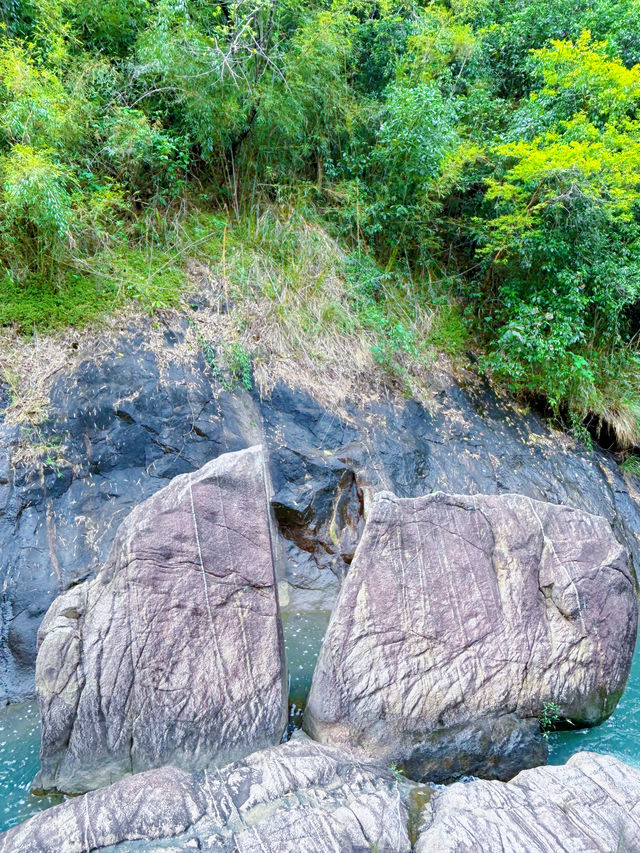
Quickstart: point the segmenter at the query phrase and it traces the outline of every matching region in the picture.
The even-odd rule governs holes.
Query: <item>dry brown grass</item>
[[[308,392],[330,410],[345,415],[345,403],[393,397],[408,393],[426,403],[451,366],[448,360],[426,348],[418,354],[400,351],[394,355],[394,370],[385,369],[374,359],[372,348],[380,338],[364,324],[349,301],[340,248],[318,225],[278,218],[269,210],[243,240],[225,244],[222,256],[215,259],[205,251],[187,261],[188,285],[180,308],[158,310],[152,319],[133,305],[92,326],[24,338],[11,329],[0,332],[0,370],[2,379],[9,385],[11,400],[5,415],[7,422],[37,426],[46,414],[51,385],[60,374],[87,358],[96,359],[113,351],[117,338],[133,323],[144,328],[149,347],[154,349],[161,371],[177,361],[195,361],[204,341],[216,350],[222,363],[233,347],[242,347],[251,357],[254,379],[260,392],[267,395],[278,381]],[[418,341],[427,341],[434,313],[425,310],[412,315],[409,307],[386,294],[396,316]],[[178,343],[168,349],[165,338],[166,329],[176,330]],[[183,335],[185,316],[190,324]],[[291,253],[281,251],[291,242]]]
[[[209,265],[193,260],[188,268],[193,290],[207,299],[210,310],[191,313],[193,327],[202,338],[223,348],[239,344],[251,354],[255,379],[262,394],[268,393],[278,381],[309,391],[320,403],[334,410],[341,410],[345,401],[368,400],[407,390],[420,399],[426,399],[432,386],[435,354],[397,352],[393,371],[383,369],[371,351],[379,337],[362,322],[350,303],[347,284],[343,274],[343,254],[338,244],[317,225],[276,216],[270,209],[255,222],[246,242],[227,245],[214,273]],[[393,308],[417,341],[426,341],[429,335],[433,314],[425,310],[412,316],[405,305],[397,303]],[[282,262],[282,247],[294,243],[291,253]]]
[[[0,379],[8,386],[10,402],[5,414],[8,423],[18,423],[35,424],[42,420],[48,404],[50,388],[56,376],[71,363],[74,349],[81,339],[80,333],[70,330],[61,335],[45,334],[23,339],[14,329],[4,329],[0,336]]]

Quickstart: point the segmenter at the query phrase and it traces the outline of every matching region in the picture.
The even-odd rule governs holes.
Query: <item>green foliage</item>
[[[125,56],[135,43],[137,33],[144,25],[145,19],[150,12],[151,4],[149,0],[71,0],[67,5],[66,12],[75,31],[90,50],[97,52],[103,52],[110,56],[120,57]]]
[[[556,703],[552,701],[544,702],[538,717],[541,732],[544,739],[548,740],[550,732],[552,732],[555,728],[560,719],[559,709]]]
[[[640,457],[634,454],[629,454],[622,462],[620,466],[621,470],[626,474],[630,475],[637,478],[640,477]]]
[[[253,386],[251,366],[251,358],[249,352],[242,343],[236,342],[231,346],[228,358],[229,369],[236,380],[245,390],[251,390]]]
[[[374,359],[389,373],[402,373],[398,357],[405,353],[415,357],[419,356],[419,349],[414,330],[410,327],[397,309],[398,305],[393,292],[393,278],[389,272],[382,271],[369,256],[361,252],[356,252],[345,258],[345,277],[352,306],[360,323],[364,329],[374,334],[375,342],[371,348]]]
[[[164,132],[158,122],[151,125],[146,115],[140,110],[118,106],[104,124],[105,136],[102,153],[105,157],[107,167],[118,184],[128,189],[132,197],[139,201],[150,200],[161,204],[180,195],[185,186],[185,176],[188,163],[188,148],[183,140],[176,139]]]
[[[18,278],[26,272],[39,278],[55,275],[55,268],[69,252],[69,229],[72,209],[71,176],[64,168],[54,162],[48,152],[38,151],[27,145],[15,145],[2,164],[2,234],[5,250],[11,257],[13,264],[6,273]]]
[[[486,370],[521,396],[544,401],[579,437],[611,426],[626,449],[640,442],[640,391],[637,384],[640,313],[640,25],[638,0],[433,0],[258,0],[234,0],[214,5],[195,0],[4,0],[0,7],[0,321],[28,328],[84,322],[133,297],[150,310],[174,303],[184,280],[183,267],[192,255],[216,265],[242,305],[247,326],[250,302],[296,351],[313,341],[314,358],[323,359],[328,342],[357,335],[380,365],[406,385],[434,348],[456,357],[473,343]],[[253,355],[245,327],[233,330],[238,348],[224,351],[225,373],[248,389]]]
[[[398,242],[419,249],[429,246],[429,233],[433,226],[429,219],[434,211],[433,201],[437,194],[437,179],[444,170],[446,157],[454,151],[458,140],[455,131],[455,113],[452,103],[444,99],[437,87],[432,82],[410,87],[393,86],[387,90],[383,120],[366,167],[366,181],[373,191],[373,197],[364,210],[362,226],[370,237],[382,231],[385,241],[398,246]]]
[[[436,310],[429,334],[429,343],[436,351],[443,352],[452,357],[458,356],[469,346],[469,333],[461,315],[458,304],[448,301],[442,302],[439,306],[436,300]]]
[[[397,764],[393,763],[389,767],[389,768],[393,775],[396,781],[402,781],[405,779],[404,774],[404,770],[396,765]]]
[[[251,355],[242,342],[234,342],[229,346],[221,344],[216,348],[201,332],[197,332],[197,341],[206,363],[213,374],[225,390],[232,391],[239,389],[250,391],[253,387]]]
[[[134,300],[143,310],[150,311],[175,305],[185,285],[185,275],[179,260],[173,252],[136,247],[120,247],[116,250],[102,252],[85,271],[71,270],[63,277],[59,276],[55,287],[46,279],[31,278],[27,283],[19,283],[7,273],[0,280],[0,326],[15,325],[27,333],[37,330],[59,329],[69,325],[82,326]]]
[[[630,331],[626,311],[637,302],[640,291],[640,243],[636,213],[640,196],[636,172],[640,164],[640,127],[635,118],[640,82],[640,73],[602,55],[602,46],[591,43],[587,32],[574,44],[559,41],[535,54],[536,69],[542,80],[542,89],[530,97],[528,126],[543,125],[541,132],[494,147],[497,165],[493,176],[487,178],[485,200],[493,206],[493,218],[475,221],[482,244],[478,255],[484,258],[484,286],[494,304],[487,318],[496,335],[487,362],[498,376],[506,377],[512,389],[543,393],[555,410],[566,404],[575,412],[575,388],[596,381],[594,334],[600,348],[620,346]]]
[[[356,21],[336,5],[331,12],[321,9],[303,18],[280,60],[280,73],[269,77],[260,101],[255,130],[247,155],[256,160],[271,180],[284,180],[309,173],[322,182],[325,172],[332,174],[337,160],[348,141],[349,126],[355,107],[346,72],[352,49],[351,39]]]

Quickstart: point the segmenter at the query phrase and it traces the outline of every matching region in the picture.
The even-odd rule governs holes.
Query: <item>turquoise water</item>
[[[13,704],[0,709],[0,832],[24,820],[35,812],[59,802],[60,798],[48,797],[35,797],[29,793],[30,784],[39,767],[40,729],[37,702],[31,702]]]
[[[39,766],[40,727],[36,702],[29,702],[0,707],[0,832],[24,820],[34,813],[60,801],[53,797],[35,797],[29,793],[29,786]],[[561,764],[578,751],[589,750],[613,755],[640,768],[640,644],[634,658],[627,688],[615,712],[607,722],[593,729],[555,733],[549,737],[550,754],[549,764]],[[283,614],[284,637],[290,681],[290,727],[299,726],[319,650],[330,616],[329,611],[288,613]]]
[[[331,615],[330,611],[301,611],[292,613],[283,612],[282,616],[286,655],[289,674],[289,688],[290,722],[291,726],[300,726],[317,658]]]
[[[0,832],[23,821],[34,813],[61,801],[59,797],[35,797],[29,793],[29,787],[39,767],[40,729],[37,703],[33,701],[0,707]],[[283,622],[285,645],[290,682],[290,703],[292,724],[300,726],[305,702],[309,691],[317,657],[331,614],[327,611],[283,613]]]
[[[635,653],[626,689],[615,711],[607,721],[599,726],[590,729],[553,733],[549,738],[550,757],[549,764],[564,764],[573,753],[586,750],[612,755],[640,769],[640,643],[638,643]]]

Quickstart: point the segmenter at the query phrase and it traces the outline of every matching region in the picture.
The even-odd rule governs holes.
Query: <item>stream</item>
[[[20,823],[31,815],[60,801],[61,797],[35,797],[29,793],[29,786],[39,766],[40,731],[37,703],[32,701],[6,706],[0,710],[0,832]],[[554,733],[549,736],[549,764],[562,764],[575,752],[587,750],[613,755],[640,768],[640,643],[636,650],[626,690],[611,718],[600,726],[591,729]],[[300,726],[306,696],[309,690],[317,656],[330,616],[328,611],[283,614],[283,622],[287,660],[290,676],[290,725]]]

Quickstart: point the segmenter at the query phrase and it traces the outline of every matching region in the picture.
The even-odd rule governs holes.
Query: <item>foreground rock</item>
[[[95,580],[76,586],[55,601],[40,628],[36,681],[42,721],[42,766],[33,788],[78,793],[108,784],[122,776],[169,763],[192,769],[224,764],[280,740],[286,720],[287,700],[284,657],[275,581],[270,514],[261,448],[257,447],[219,457],[194,474],[184,474],[133,511],[119,528],[110,557]]]
[[[117,851],[149,851],[161,849],[155,842],[163,840],[162,851],[204,850],[216,853],[314,853],[339,850],[343,853],[410,853],[407,831],[407,810],[394,776],[383,767],[355,761],[349,752],[300,739],[255,754],[220,771],[206,770],[191,775],[170,766],[129,777],[107,788],[68,801],[38,815],[0,837],[0,853],[86,853],[114,845]]]
[[[548,853],[555,850],[588,853],[592,851],[640,851],[640,772],[611,757],[589,753],[577,753],[564,766],[548,766],[524,771],[509,783],[478,781],[456,784],[437,792],[425,808],[424,821],[415,853],[460,853],[471,850],[475,853]]]
[[[403,766],[411,778],[445,782],[465,774],[507,779],[523,768],[544,762],[546,747],[539,735],[537,718],[546,702],[555,702],[560,716],[580,726],[596,724],[610,716],[623,690],[630,667],[636,637],[637,598],[627,552],[617,542],[606,519],[516,495],[463,497],[439,494],[403,500],[384,492],[373,500],[366,527],[330,623],[318,660],[305,716],[305,729],[317,740],[351,745],[360,753]]]

